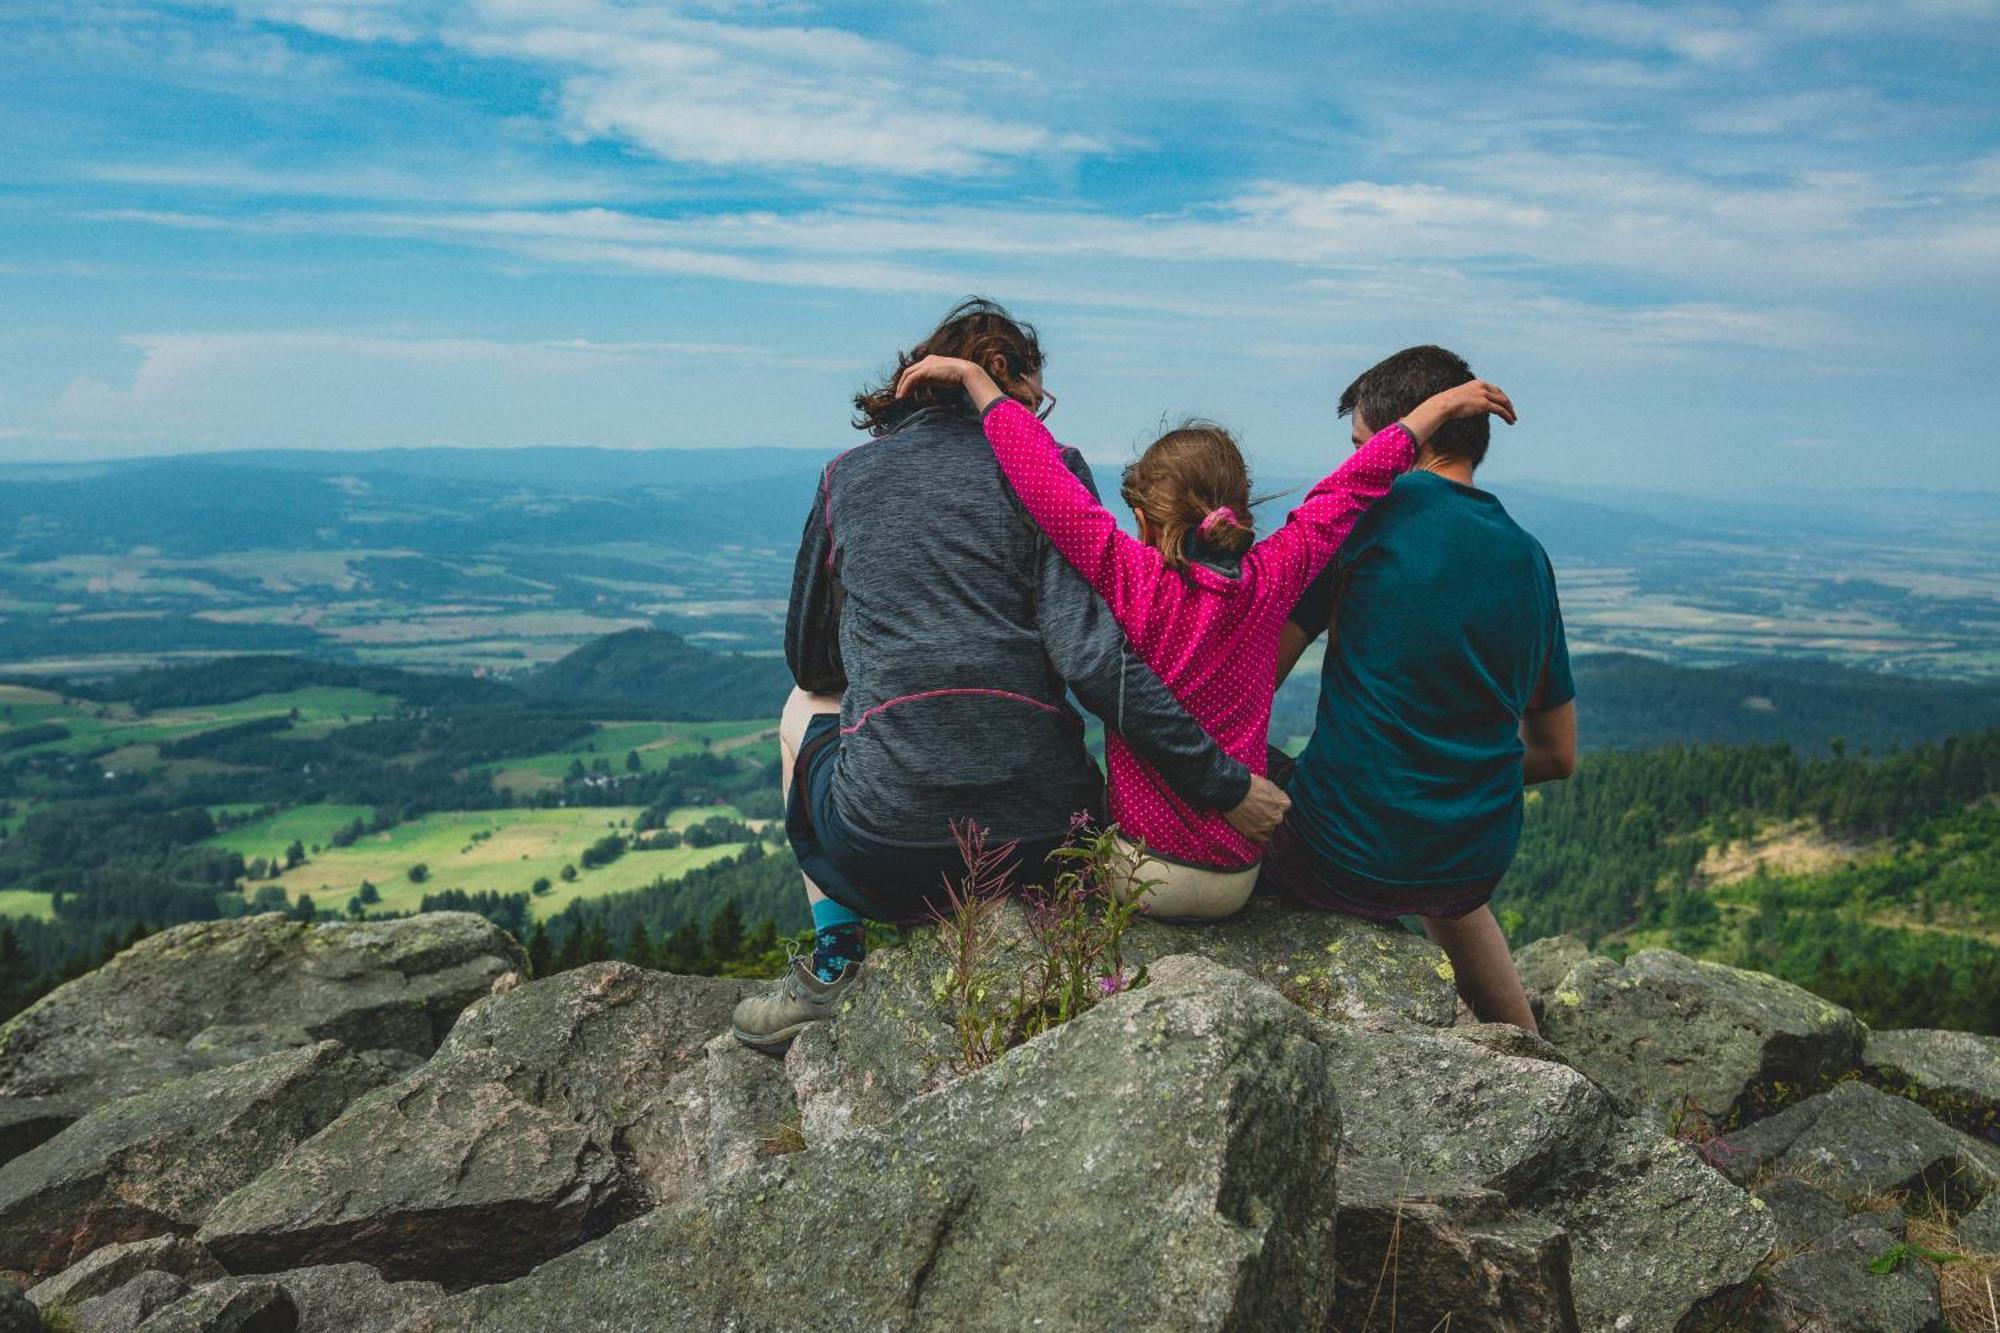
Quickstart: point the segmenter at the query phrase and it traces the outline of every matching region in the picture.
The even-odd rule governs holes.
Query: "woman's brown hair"
[[[1002,369],[995,377],[1003,391],[1011,392],[1020,379],[1041,369],[1045,360],[1032,326],[1011,316],[1001,304],[984,298],[971,296],[954,307],[927,338],[899,356],[894,370],[877,387],[865,388],[854,397],[856,427],[879,434],[893,429],[911,414],[924,407],[941,404],[969,409],[967,397],[956,385],[918,383],[905,398],[897,399],[895,388],[904,370],[931,354],[968,360],[992,372],[996,360]]]
[[[1248,550],[1254,539],[1248,469],[1233,438],[1225,429],[1211,422],[1191,420],[1159,437],[1123,474],[1121,492],[1128,505],[1147,516],[1155,544],[1171,568],[1185,567],[1188,536],[1196,533],[1209,547],[1236,555]]]

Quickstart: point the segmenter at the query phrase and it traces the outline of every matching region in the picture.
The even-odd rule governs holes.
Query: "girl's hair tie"
[[[1203,519],[1198,530],[1201,535],[1206,537],[1218,526],[1224,523],[1241,526],[1241,521],[1231,506],[1224,505],[1210,511]]]

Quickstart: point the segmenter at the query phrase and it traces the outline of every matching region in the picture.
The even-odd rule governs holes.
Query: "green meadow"
[[[246,857],[279,855],[294,840],[323,849],[276,878],[246,883],[247,893],[274,884],[294,900],[308,894],[321,912],[341,912],[366,879],[382,894],[372,912],[417,911],[425,894],[458,888],[469,892],[530,893],[537,879],[549,879],[551,890],[532,898],[537,918],[561,912],[570,902],[644,887],[661,878],[672,879],[742,850],[743,844],[628,852],[614,862],[589,870],[580,865],[585,848],[610,833],[628,834],[640,806],[440,812],[362,838],[346,848],[328,847],[326,839],[357,816],[366,820],[371,812],[359,807],[316,805],[295,809],[214,836],[209,843],[237,850]],[[715,815],[739,817],[733,806],[687,807],[670,815],[669,827],[683,828]],[[408,872],[419,863],[428,869],[422,882],[413,881]],[[565,864],[576,867],[576,879],[565,883],[560,875]]]
[[[142,716],[123,703],[101,704],[85,700],[64,701],[57,693],[32,687],[0,685],[0,705],[12,708],[6,729],[56,722],[70,731],[69,737],[11,751],[10,758],[49,753],[92,754],[149,746],[262,717],[289,715],[295,709],[300,716],[284,735],[312,739],[351,722],[393,712],[399,703],[394,697],[358,688],[316,687],[255,696],[231,703],[161,710]],[[134,756],[134,762],[148,762],[157,756]]]
[[[23,917],[46,921],[54,919],[51,895],[27,889],[0,890],[0,919],[11,917]]]
[[[637,753],[641,771],[661,770],[675,759],[711,748],[761,759],[765,748],[776,756],[775,730],[767,720],[744,721],[689,722],[599,721],[599,730],[564,747],[524,757],[512,757],[480,766],[479,771],[491,773],[500,789],[527,793],[558,786],[573,762],[581,762],[587,770],[601,757],[615,774],[624,772],[628,754]]]

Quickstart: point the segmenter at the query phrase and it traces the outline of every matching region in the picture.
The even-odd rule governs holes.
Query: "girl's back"
[[[985,436],[1027,510],[1106,600],[1137,652],[1229,755],[1263,775],[1280,637],[1291,606],[1365,511],[1413,461],[1414,439],[1400,423],[1379,433],[1312,491],[1283,527],[1236,558],[1204,539],[1212,530],[1247,539],[1248,531],[1231,507],[1220,507],[1195,524],[1169,525],[1164,537],[1193,559],[1176,559],[1120,530],[1115,520],[1061,464],[1061,448],[1037,419],[1017,402],[1001,397],[984,414]],[[1256,864],[1261,850],[1214,812],[1192,809],[1114,735],[1106,737],[1112,819],[1154,855],[1205,867],[1238,869]]]

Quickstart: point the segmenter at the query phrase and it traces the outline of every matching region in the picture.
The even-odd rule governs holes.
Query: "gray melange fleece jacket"
[[[853,827],[886,842],[928,846],[950,843],[950,821],[969,817],[1000,840],[1061,835],[1075,812],[1101,809],[1101,776],[1082,743],[1083,722],[1065,701],[1065,685],[1194,805],[1231,809],[1249,790],[1249,771],[1224,753],[1134,653],[1103,602],[1026,516],[992,456],[978,421],[963,413],[932,406],[828,465],[807,521],[795,570],[786,634],[787,660],[800,687],[842,697],[843,742],[831,790],[836,810]],[[1074,450],[1065,450],[1067,464],[1094,490],[1088,467]]]

